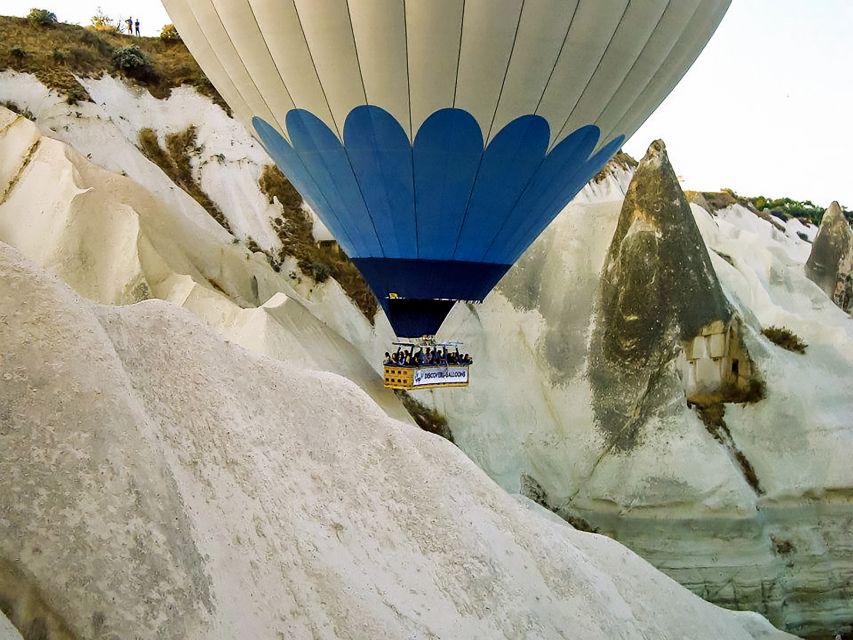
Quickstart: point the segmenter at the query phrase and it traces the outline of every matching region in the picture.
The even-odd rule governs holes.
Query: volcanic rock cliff
[[[664,410],[670,398],[667,390],[676,384],[674,377],[680,374],[684,378],[686,399],[695,404],[707,405],[740,398],[739,387],[748,389],[752,372],[737,322],[721,287],[690,208],[670,164],[662,140],[651,145],[630,183],[602,272],[591,341],[588,373],[592,386],[596,422],[614,448],[632,449],[648,417]],[[683,363],[680,372],[672,365],[680,357]]]
[[[632,167],[615,167],[585,191],[555,221],[482,305],[458,306],[448,319],[444,337],[463,340],[476,359],[469,390],[418,394],[416,398],[446,417],[460,448],[508,492],[524,492],[574,524],[614,536],[702,597],[729,607],[759,610],[789,630],[816,637],[845,630],[852,616],[849,593],[853,570],[849,537],[853,472],[847,460],[853,443],[853,404],[848,385],[853,373],[853,328],[847,316],[803,274],[814,229],[789,224],[784,232],[736,203],[711,213],[695,205],[688,210],[702,238],[698,247],[681,204],[673,198],[671,212],[657,212],[651,199],[634,199],[657,215],[673,215],[681,243],[672,250],[692,255],[689,261],[670,260],[673,275],[660,268],[662,234],[625,232],[615,265],[631,265],[630,256],[645,256],[649,272],[678,285],[682,274],[702,295],[686,296],[704,310],[692,323],[692,309],[660,307],[661,326],[651,352],[666,353],[667,365],[650,370],[636,357],[633,370],[655,375],[655,397],[632,398],[620,387],[639,383],[618,371],[594,343],[609,330],[618,348],[632,354],[631,317],[603,295],[602,273],[620,220]],[[0,73],[0,93],[30,114],[38,125],[4,114],[0,144],[0,170],[8,196],[0,207],[0,237],[94,301],[113,304],[157,297],[184,308],[234,342],[296,368],[304,378],[313,370],[333,371],[355,381],[389,414],[411,421],[395,397],[383,391],[375,368],[392,335],[381,314],[373,326],[332,278],[321,284],[304,274],[292,257],[272,268],[269,256],[282,250],[272,222],[284,212],[257,185],[268,158],[235,122],[204,98],[181,88],[163,102],[110,78],[81,81],[95,102],[70,107],[29,76]],[[149,127],[162,139],[196,125],[197,141],[189,164],[194,178],[227,218],[233,237],[139,150],[138,130]],[[614,446],[613,429],[601,419],[617,401],[632,401],[646,411],[626,432],[628,446]],[[743,404],[720,394],[723,380],[752,380],[752,364],[766,382],[766,399]],[[786,351],[762,336],[762,328],[784,326],[809,344],[806,356]],[[247,462],[234,473],[277,488],[285,471],[256,474]],[[592,374],[594,356],[617,388],[604,393]],[[279,446],[265,439],[282,426],[277,417],[256,433],[260,449]],[[655,306],[626,297],[645,323],[655,323]],[[232,621],[246,619],[245,610],[218,609],[213,618]],[[205,475],[238,459],[230,455],[205,462]],[[290,383],[274,393],[276,408],[291,403]],[[175,384],[184,401],[201,390]],[[634,268],[616,270],[616,291]],[[717,286],[724,294],[723,305],[703,303],[703,296],[718,300]],[[97,318],[131,318],[98,308]],[[267,383],[250,376],[253,397]],[[149,405],[150,417],[174,410]],[[158,302],[141,305],[165,317]],[[223,549],[233,530],[220,529]],[[312,435],[325,434],[324,425],[313,425]],[[214,500],[216,514],[231,508]],[[166,330],[180,332],[184,317]],[[463,509],[473,513],[479,495]],[[724,405],[725,415],[705,410]],[[442,480],[441,495],[454,491]],[[417,504],[407,493],[400,503]],[[634,194],[648,192],[638,181]]]
[[[100,307],[82,299],[0,241],[0,442],[0,633],[10,638],[4,614],[30,639],[118,638],[221,639],[244,638],[549,638],[682,637],[742,640],[787,638],[755,614],[727,612],[701,600],[610,539],[578,532],[533,504],[504,493],[448,441],[390,419],[368,396],[343,377],[297,368],[229,344],[183,310],[158,300],[125,307]]]
[[[469,393],[434,394],[434,403],[449,419],[455,441],[502,485],[535,498],[571,522],[621,539],[705,598],[733,607],[755,606],[781,624],[806,636],[845,629],[850,617],[848,590],[853,571],[843,531],[850,516],[851,469],[838,456],[853,445],[853,399],[845,390],[853,376],[853,330],[848,319],[802,273],[811,245],[794,230],[789,234],[736,203],[712,214],[699,206],[686,207],[662,148],[654,144],[628,189],[627,205],[620,199],[577,202],[570,206],[531,248],[481,307],[457,309],[445,334],[477,345],[478,367]],[[809,343],[807,356],[788,352],[762,336],[763,329],[784,326]]]

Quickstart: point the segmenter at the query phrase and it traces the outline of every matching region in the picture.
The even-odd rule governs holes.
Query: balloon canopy
[[[721,21],[729,0],[337,0],[163,0],[188,48],[234,111],[254,131],[268,152],[350,256],[377,296],[398,337],[434,335],[455,301],[481,301],[535,238],[601,168],[665,98],[695,60]]]

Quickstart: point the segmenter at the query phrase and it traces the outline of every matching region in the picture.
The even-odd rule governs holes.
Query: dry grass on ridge
[[[99,77],[104,74],[124,77],[147,89],[156,97],[166,98],[172,89],[186,84],[192,86],[228,111],[227,106],[182,42],[167,42],[157,38],[137,37],[61,23],[51,27],[34,25],[24,18],[0,16],[0,70],[10,69],[33,74],[46,85],[67,95],[69,103],[90,100],[88,94],[74,77]],[[151,64],[143,73],[130,76],[115,69],[112,56],[115,49],[137,44]]]

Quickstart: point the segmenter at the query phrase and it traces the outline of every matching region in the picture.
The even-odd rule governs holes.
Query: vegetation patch
[[[10,69],[33,74],[47,86],[65,95],[71,104],[90,100],[90,96],[78,82],[76,77],[95,78],[105,75],[123,75],[132,82],[149,90],[157,98],[167,98],[172,89],[184,85],[189,85],[210,98],[230,114],[228,107],[180,40],[136,37],[119,33],[115,23],[99,11],[88,28],[57,22],[49,29],[26,18],[0,17],[0,43],[10,43],[9,47],[0,47],[0,70]],[[115,50],[135,48],[148,63],[144,66],[131,69],[117,65],[113,57]],[[21,55],[12,53],[11,49],[16,49]],[[130,59],[122,54],[121,60]]]
[[[160,35],[161,40],[171,43],[182,42],[182,40],[177,29],[174,24],[169,23],[163,26],[161,30]]]
[[[180,132],[167,135],[165,150],[160,144],[157,134],[151,129],[147,128],[140,130],[138,137],[139,146],[146,157],[160,167],[170,178],[177,185],[192,197],[230,234],[231,229],[227,219],[217,205],[203,190],[194,177],[190,156],[197,155],[200,150],[196,141],[197,132],[195,126],[191,126]]]
[[[594,526],[586,519],[576,514],[565,513],[561,515],[571,526],[580,531],[590,533],[600,533],[600,530]]]
[[[786,197],[742,196],[727,187],[718,192],[701,192],[714,211],[739,204],[757,213],[765,211],[783,220],[794,218],[816,225],[820,224],[823,215],[827,208],[808,200],[797,200]],[[842,206],[843,215],[853,224],[853,211]]]
[[[417,400],[410,394],[405,391],[395,389],[395,393],[402,403],[404,407],[413,418],[420,428],[426,431],[440,436],[454,443],[453,437],[446,418],[435,410]]]
[[[779,538],[773,535],[770,536],[774,551],[778,555],[787,555],[795,551],[795,548],[792,542],[788,540]]]
[[[8,199],[19,181],[24,172],[31,162],[41,143],[41,138],[39,138],[31,145],[23,159],[22,163],[3,192],[0,196],[0,205],[4,204]]]
[[[797,200],[786,197],[777,198],[761,196],[744,198],[758,210],[763,212],[766,208],[769,212],[786,220],[792,218],[804,219],[818,226],[827,207],[816,204],[809,200]],[[848,221],[853,222],[853,211],[842,207],[843,212]]]
[[[378,308],[378,301],[353,263],[337,246],[321,245],[316,242],[313,235],[313,223],[311,217],[302,207],[302,197],[277,167],[273,165],[266,165],[259,180],[260,189],[267,197],[271,205],[277,199],[283,209],[283,216],[273,220],[273,226],[282,245],[279,255],[269,258],[273,268],[279,270],[288,255],[295,257],[302,272],[321,284],[330,277],[335,279],[368,320],[373,324]]]
[[[50,11],[44,9],[32,8],[27,16],[27,20],[33,25],[43,27],[54,27],[58,22],[56,14]]]
[[[734,385],[727,385],[722,392],[726,402],[737,404],[745,403],[748,404],[754,404],[765,399],[767,390],[765,381],[756,374],[750,378],[748,386],[744,388],[735,387]]]
[[[126,71],[133,71],[149,66],[148,58],[140,48],[136,44],[117,48],[112,52],[112,59],[114,66],[118,69]]]
[[[8,101],[0,101],[0,105],[13,112],[19,115],[32,121],[36,119],[33,113],[29,109],[20,107],[16,102],[6,100]]]
[[[639,164],[634,158],[620,149],[614,156],[598,173],[593,179],[593,182],[599,183],[606,179],[611,173],[614,168],[619,168],[629,170],[635,169]]]
[[[717,211],[737,204],[747,204],[743,201],[730,189],[723,189],[718,192],[700,192],[713,211]]]
[[[772,326],[763,330],[762,334],[779,347],[795,353],[805,354],[808,345],[798,336],[785,327],[776,326]]]

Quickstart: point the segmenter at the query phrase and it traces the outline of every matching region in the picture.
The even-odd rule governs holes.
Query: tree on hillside
[[[97,8],[97,12],[91,19],[91,27],[98,31],[119,32],[119,23],[117,19],[115,22],[105,13],[100,6]]]
[[[163,41],[170,42],[181,42],[182,40],[177,29],[174,24],[169,23],[163,26],[160,33],[160,37]]]
[[[45,27],[51,27],[57,24],[58,20],[56,14],[50,11],[44,9],[32,8],[27,17],[27,19],[33,24]]]

